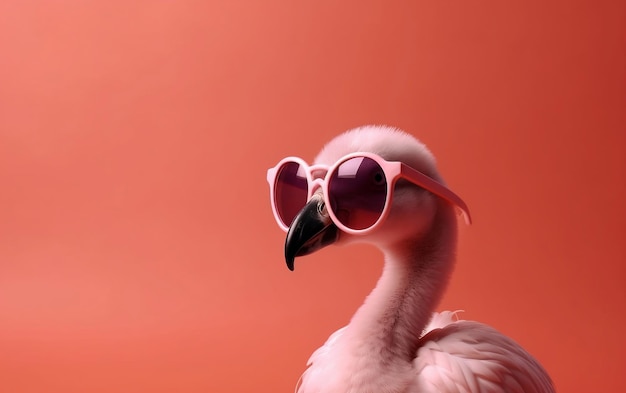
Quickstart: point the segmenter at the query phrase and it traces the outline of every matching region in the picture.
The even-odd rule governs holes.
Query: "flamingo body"
[[[420,340],[420,346],[410,367],[405,366],[395,369],[402,371],[402,375],[392,372],[359,388],[351,385],[344,385],[342,392],[436,392],[494,392],[526,393],[537,392],[554,392],[551,381],[541,366],[533,357],[514,341],[487,325],[473,321],[457,320],[452,317],[455,313],[448,311],[435,313]],[[339,360],[343,357],[340,341],[346,326],[332,334],[325,344],[313,353],[308,362],[309,367],[303,375],[298,392],[327,392],[330,387],[329,381],[336,381],[335,373],[343,366]],[[380,368],[371,370],[361,369],[362,374],[380,375]],[[354,374],[353,383],[358,381],[358,374]],[[398,389],[389,389],[396,385]]]

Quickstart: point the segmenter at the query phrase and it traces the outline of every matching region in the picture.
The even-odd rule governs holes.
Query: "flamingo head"
[[[357,242],[365,242],[370,243],[384,250],[397,247],[402,244],[413,243],[424,237],[436,227],[435,222],[443,215],[454,219],[453,206],[423,188],[404,179],[400,179],[394,184],[388,215],[376,228],[359,234],[349,233],[338,228],[329,215],[321,187],[314,191],[312,196],[290,225],[285,244],[285,256],[288,267],[293,270],[295,258],[309,254],[331,244],[347,244]],[[362,126],[339,135],[326,144],[314,160],[314,165],[322,167],[331,167],[339,160],[351,153],[373,153],[388,161],[399,161],[424,174],[443,185],[443,181],[437,170],[434,157],[427,147],[412,136],[400,130],[385,126]],[[456,229],[456,220],[450,224]],[[320,173],[319,177],[323,177],[326,173]]]

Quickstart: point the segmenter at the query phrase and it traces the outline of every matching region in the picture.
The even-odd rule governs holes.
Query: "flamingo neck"
[[[393,359],[412,361],[415,356],[421,335],[444,291],[454,263],[454,255],[456,243],[456,224],[445,219],[436,220],[430,232],[419,241],[402,242],[384,249],[385,261],[383,272],[376,286],[351,320],[348,329],[352,341],[359,349],[359,353],[375,353],[384,355],[380,358],[383,362]]]

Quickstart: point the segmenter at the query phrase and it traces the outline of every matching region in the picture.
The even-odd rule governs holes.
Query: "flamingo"
[[[290,158],[268,171],[273,209],[279,225],[286,231],[285,256],[288,267],[293,271],[295,258],[309,254],[331,244],[371,243],[384,253],[384,268],[377,284],[346,326],[333,333],[323,345],[312,354],[296,387],[297,393],[401,393],[436,392],[554,392],[552,381],[542,366],[516,342],[493,328],[478,322],[459,319],[455,311],[433,312],[443,293],[454,266],[457,235],[457,208],[470,220],[468,207],[447,188],[437,170],[434,157],[424,144],[406,132],[388,126],[364,126],[342,133],[326,144],[310,166],[299,159]],[[328,184],[341,170],[337,163],[362,154],[383,162],[397,162],[414,175],[385,180],[391,183],[387,207],[375,206],[377,217],[363,219],[377,222],[366,228],[349,224],[350,212],[342,212],[342,198],[357,204],[356,198],[371,198],[369,189],[351,194],[341,194],[341,185]],[[295,193],[288,190],[277,191],[277,182],[285,181],[285,162],[290,163],[302,190]],[[381,173],[372,173],[372,191],[381,183]]]

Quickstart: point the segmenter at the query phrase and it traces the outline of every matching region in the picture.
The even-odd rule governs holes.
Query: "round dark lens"
[[[330,177],[328,188],[331,208],[341,223],[351,229],[360,230],[368,228],[375,224],[383,212],[387,195],[387,182],[384,172],[377,162],[367,157],[356,157],[347,160],[337,167]]]
[[[303,208],[307,201],[308,193],[308,184],[306,174],[299,164],[295,162],[289,162],[282,165],[277,176],[275,191],[275,201],[276,209],[281,219],[286,226],[290,226],[297,213]]]

